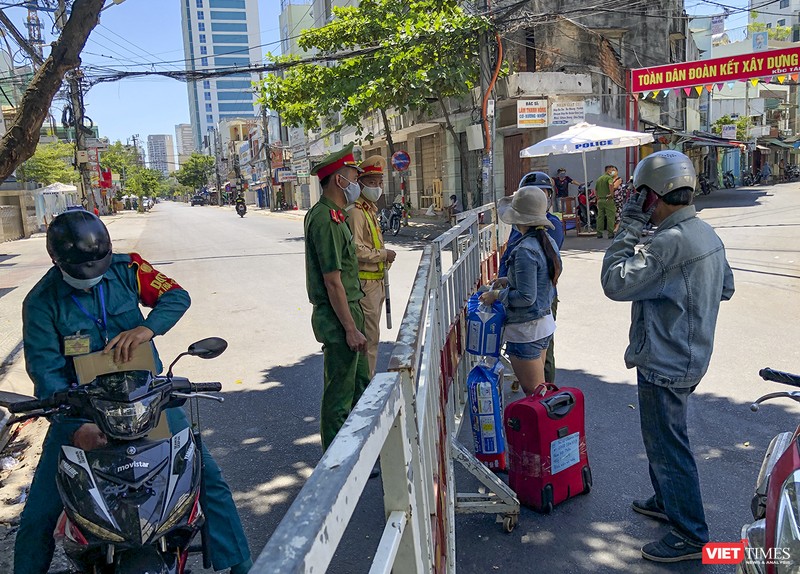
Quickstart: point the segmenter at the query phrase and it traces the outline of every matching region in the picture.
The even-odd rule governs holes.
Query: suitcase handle
[[[569,392],[564,392],[544,400],[540,401],[546,410],[548,417],[552,419],[559,419],[569,414],[576,402],[573,394]]]
[[[550,383],[546,382],[539,385],[534,389],[532,396],[540,396],[544,397],[549,391],[555,392],[559,390],[559,389],[554,383]]]

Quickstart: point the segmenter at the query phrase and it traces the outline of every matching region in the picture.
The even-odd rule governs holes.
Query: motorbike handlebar
[[[800,387],[800,375],[797,375],[768,368],[764,368],[759,371],[759,375],[765,380],[781,383],[798,387]]]
[[[191,383],[191,392],[201,393],[204,392],[218,392],[222,390],[222,385],[218,382],[203,382],[199,383]]]
[[[46,400],[36,400],[22,401],[8,405],[8,410],[12,413],[17,413],[30,411],[42,409],[46,407],[45,403],[49,401]]]

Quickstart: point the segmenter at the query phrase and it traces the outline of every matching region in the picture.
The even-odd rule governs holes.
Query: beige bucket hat
[[[545,191],[535,186],[527,186],[519,189],[511,196],[501,198],[498,202],[498,211],[499,217],[503,222],[514,225],[543,226],[553,229],[553,225],[546,216],[548,201]]]

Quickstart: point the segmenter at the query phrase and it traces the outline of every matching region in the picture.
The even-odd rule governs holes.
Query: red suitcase
[[[540,512],[549,513],[558,504],[570,498],[591,491],[592,477],[588,461],[585,432],[583,392],[576,388],[559,388],[553,384],[548,383],[538,387],[533,395],[509,404],[504,413],[504,423],[509,464],[509,485],[516,493],[521,503]]]

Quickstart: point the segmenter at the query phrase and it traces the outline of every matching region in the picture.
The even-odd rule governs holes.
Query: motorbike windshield
[[[101,375],[96,378],[92,385],[95,389],[94,395],[101,395],[105,398],[118,401],[128,401],[135,400],[149,393],[152,389],[154,380],[150,372],[145,370],[131,370]]]

